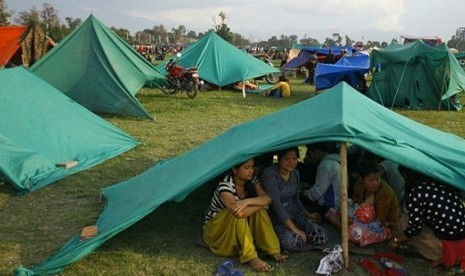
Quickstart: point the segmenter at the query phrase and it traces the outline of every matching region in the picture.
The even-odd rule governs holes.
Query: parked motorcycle
[[[265,79],[267,83],[272,84],[276,83],[278,81],[279,77],[280,74],[281,76],[281,73],[271,73],[266,75],[265,74]],[[264,58],[264,62],[273,67],[274,67],[274,65],[269,57],[268,56]]]
[[[176,95],[179,91],[184,91],[189,98],[194,98],[198,95],[199,80],[198,67],[193,67],[185,68],[177,64],[182,54],[178,53],[175,58],[171,59],[165,66],[165,68],[168,73],[166,83],[161,89],[165,94],[172,95]]]

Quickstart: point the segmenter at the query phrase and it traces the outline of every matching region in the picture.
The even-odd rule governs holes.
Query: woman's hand
[[[236,201],[232,202],[231,206],[231,210],[232,214],[236,215],[243,211],[247,206],[246,202],[243,200],[238,200],[240,201]]]
[[[298,229],[295,229],[294,233],[296,233],[298,235],[303,239],[304,243],[307,243],[307,237],[305,231],[301,231],[303,230],[296,228]]]

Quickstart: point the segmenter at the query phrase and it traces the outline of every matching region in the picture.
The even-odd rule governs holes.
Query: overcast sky
[[[132,34],[143,29],[151,29],[153,26],[163,24],[168,31],[181,25],[198,33],[213,28],[216,16],[222,11],[227,15],[227,23],[232,32],[238,33],[253,41],[268,39],[273,35],[278,36],[295,34],[301,39],[305,37],[317,38],[321,43],[334,32],[346,35],[355,40],[376,40],[390,42],[391,37],[399,39],[401,35],[420,36],[438,36],[447,42],[454,35],[458,27],[465,27],[465,0],[459,0],[279,0],[189,0],[184,1],[176,0],[52,0],[45,1],[32,0],[5,0],[7,7],[15,12],[13,18],[21,11],[29,10],[34,6],[41,10],[44,2],[51,4],[59,13],[61,19],[68,17],[86,19],[91,13],[108,27],[127,28]]]

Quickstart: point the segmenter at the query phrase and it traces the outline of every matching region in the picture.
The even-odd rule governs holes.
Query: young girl
[[[220,256],[232,256],[239,255],[239,259],[241,263],[249,263],[252,268],[259,272],[265,272],[270,270],[272,266],[258,257],[256,247],[260,249],[278,262],[286,260],[287,256],[282,254],[278,239],[274,231],[266,209],[271,201],[259,182],[254,176],[254,160],[252,159],[233,167],[230,173],[220,182],[215,191],[205,218],[205,223],[203,229],[203,239],[213,253]]]

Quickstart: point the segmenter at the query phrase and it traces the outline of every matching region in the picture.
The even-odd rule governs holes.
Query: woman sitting
[[[324,245],[327,241],[326,232],[324,228],[311,220],[321,221],[321,216],[317,213],[309,213],[304,207],[299,199],[300,183],[300,179],[299,174],[296,168],[298,161],[299,152],[298,147],[282,150],[277,153],[278,159],[278,163],[266,168],[262,175],[261,180],[265,189],[272,199],[271,207],[269,211],[274,226],[280,242],[283,249],[290,252],[297,252],[312,248],[317,245]]]
[[[271,199],[266,193],[256,178],[254,178],[254,160],[252,159],[232,168],[230,173],[218,184],[213,196],[206,215],[203,230],[203,240],[214,254],[221,256],[232,256],[239,255],[239,259],[241,263],[249,263],[252,268],[259,272],[266,272],[273,267],[258,257],[256,248],[261,249],[265,253],[272,257],[275,261],[283,261],[287,259],[287,255],[282,255],[280,245],[266,209],[270,205]]]

